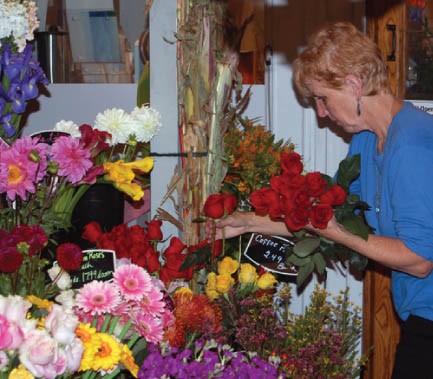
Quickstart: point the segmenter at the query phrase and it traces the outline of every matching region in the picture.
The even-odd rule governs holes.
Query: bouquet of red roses
[[[336,184],[328,186],[328,182],[320,172],[314,172],[303,174],[303,166],[299,153],[281,153],[281,164],[282,174],[279,176],[275,176],[270,179],[270,187],[265,187],[253,192],[250,197],[250,201],[256,212],[261,213],[268,214],[273,218],[284,218],[287,228],[292,231],[297,231],[303,228],[310,222],[316,228],[324,229],[334,214],[333,207],[344,203],[346,199],[346,192],[340,185]]]
[[[339,223],[352,233],[366,239],[371,229],[366,223],[363,217],[363,212],[369,208],[368,204],[361,201],[358,195],[350,193],[350,185],[360,174],[360,157],[357,155],[347,158],[340,163],[337,180],[319,172],[305,173],[301,157],[298,153],[281,153],[281,175],[270,178],[270,187],[264,187],[253,192],[250,197],[250,203],[258,214],[269,214],[270,218],[283,220],[289,230],[293,232],[293,245],[287,245],[285,249],[288,253],[287,264],[299,267],[297,281],[298,285],[302,284],[315,269],[321,275],[326,274],[326,261],[324,255],[330,258],[344,260],[348,259],[359,270],[365,269],[368,259],[343,246],[323,238],[306,233],[304,229],[309,223],[316,228],[325,229],[334,215]]]

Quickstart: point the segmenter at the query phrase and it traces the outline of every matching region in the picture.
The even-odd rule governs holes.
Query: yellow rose
[[[254,266],[248,263],[244,263],[246,264],[241,264],[239,276],[239,279],[240,283],[245,284],[254,284],[257,280],[258,277],[256,269]]]
[[[228,292],[232,287],[233,286],[235,281],[234,280],[229,274],[221,274],[223,275],[218,275],[216,278],[216,289],[219,293],[223,294]]]
[[[239,262],[229,257],[225,257],[223,260],[218,262],[218,273],[221,275],[227,274],[230,275],[234,273],[235,273],[239,266]]]
[[[19,368],[14,368],[10,373],[8,377],[8,379],[34,379],[34,376],[28,371],[26,369],[23,364],[21,364],[17,367]]]
[[[145,158],[132,162],[131,162],[124,164],[130,167],[134,170],[137,170],[144,173],[147,173],[151,171],[153,167],[154,161],[153,159],[149,157],[145,157]]]
[[[215,273],[212,272],[208,274],[208,278],[205,291],[206,291],[206,293],[209,298],[214,299],[218,298],[220,295],[220,294],[216,289],[217,281],[217,277]]]
[[[267,272],[262,275],[259,278],[257,282],[258,287],[263,290],[272,289],[277,282],[277,281],[273,274]]]

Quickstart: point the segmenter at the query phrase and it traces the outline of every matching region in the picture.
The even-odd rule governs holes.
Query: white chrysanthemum
[[[135,107],[131,114],[132,118],[137,121],[136,125],[137,129],[135,132],[136,141],[140,142],[149,142],[156,134],[160,129],[162,125],[160,121],[161,117],[159,112],[152,108],[146,105],[139,107]]]
[[[134,134],[136,127],[135,122],[130,115],[126,113],[123,110],[116,108],[104,110],[104,113],[98,113],[95,120],[94,129],[110,133],[112,137],[110,143],[111,146],[118,144],[123,144],[127,143],[130,135]]]
[[[69,121],[62,120],[58,122],[57,122],[52,130],[56,131],[68,133],[70,135],[75,138],[79,138],[81,137],[81,133],[77,124],[76,125],[73,121]]]

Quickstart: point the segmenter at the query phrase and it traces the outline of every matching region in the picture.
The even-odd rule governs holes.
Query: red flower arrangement
[[[282,175],[270,178],[270,187],[265,187],[253,192],[250,197],[250,201],[257,213],[268,214],[273,218],[284,218],[287,228],[293,231],[297,231],[303,228],[310,222],[315,228],[325,229],[329,221],[334,216],[333,207],[344,203],[346,199],[346,191],[340,186],[335,184],[328,187],[328,183],[324,178],[320,172],[314,172],[303,174],[303,166],[299,153],[281,153],[281,161]]]
[[[188,247],[177,237],[172,237],[168,246],[161,255],[157,250],[157,243],[163,240],[163,234],[161,230],[162,222],[159,220],[151,220],[147,225],[147,232],[143,227],[136,225],[129,227],[124,224],[114,227],[111,232],[103,233],[100,226],[97,222],[92,222],[85,226],[82,238],[96,244],[99,249],[104,249],[115,250],[117,259],[126,258],[130,259],[132,263],[142,267],[152,274],[158,272],[160,278],[166,285],[173,280],[179,279],[190,280],[194,270],[204,267],[203,263],[194,263],[187,268],[183,268],[184,261],[192,254],[205,247],[211,245],[205,240],[196,245]],[[212,255],[215,257],[221,253],[222,247],[222,242],[218,241],[214,246]]]

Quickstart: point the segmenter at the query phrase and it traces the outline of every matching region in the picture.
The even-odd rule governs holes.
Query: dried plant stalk
[[[178,200],[176,205],[183,208],[183,241],[188,245],[196,244],[205,237],[203,225],[193,222],[202,216],[202,208],[205,201],[210,194],[219,192],[227,169],[224,157],[224,133],[236,110],[230,107],[234,90],[238,89],[237,98],[240,98],[240,86],[237,86],[239,76],[237,71],[239,46],[243,31],[236,30],[229,20],[228,0],[178,0],[178,29],[176,36],[178,43],[178,73],[179,129],[182,153],[188,153],[187,157],[182,159],[183,177],[177,181]],[[192,152],[207,152],[206,156],[193,156]]]

